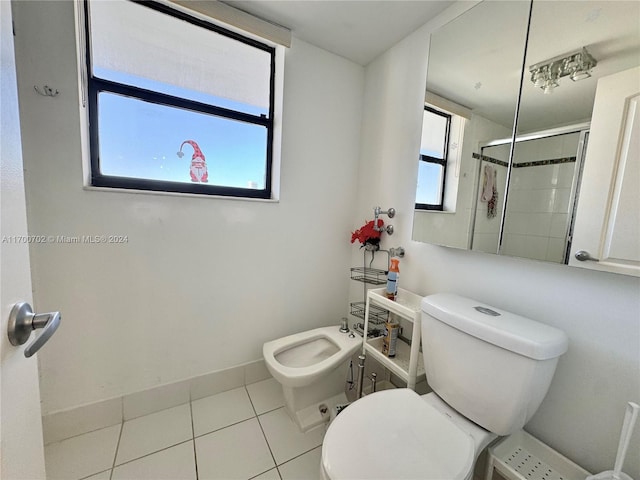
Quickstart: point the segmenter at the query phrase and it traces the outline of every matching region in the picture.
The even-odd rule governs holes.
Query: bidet
[[[326,421],[321,410],[332,411],[336,405],[347,402],[345,391],[345,381],[350,358],[362,344],[359,337],[351,336],[336,326],[330,326],[307,331],[270,341],[263,345],[263,354],[267,368],[273,376],[282,386],[286,411],[303,432]]]

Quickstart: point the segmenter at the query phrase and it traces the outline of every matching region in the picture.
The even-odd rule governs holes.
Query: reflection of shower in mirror
[[[496,173],[496,185],[505,186],[510,140],[491,142],[482,149],[482,155],[476,155],[480,171],[477,190],[471,250],[510,255],[565,264],[570,245],[572,219],[577,198],[580,173],[588,132],[588,123],[530,134],[517,139],[514,150],[513,163],[505,209],[502,217],[487,215],[487,202],[482,202],[485,167],[490,166]],[[498,190],[496,210],[502,211],[506,192]]]

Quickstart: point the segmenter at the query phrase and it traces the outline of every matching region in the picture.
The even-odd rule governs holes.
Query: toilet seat
[[[475,457],[475,444],[472,437],[451,421],[447,416],[410,389],[395,389],[382,391],[362,398],[340,413],[332,423],[326,433],[322,450],[322,467],[324,475],[332,480],[376,479],[395,480],[440,479],[461,480],[468,476],[473,466]]]

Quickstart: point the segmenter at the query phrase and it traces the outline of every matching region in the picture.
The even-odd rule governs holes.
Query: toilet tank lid
[[[496,308],[475,300],[457,295],[441,293],[428,296],[422,300],[422,311],[440,321],[477,338],[513,352],[537,360],[544,360],[557,357],[565,353],[568,347],[568,339],[566,334],[560,329]]]

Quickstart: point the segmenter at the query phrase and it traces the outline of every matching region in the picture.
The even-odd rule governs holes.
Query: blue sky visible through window
[[[421,155],[430,156],[436,158],[443,158],[442,152],[440,151],[434,150],[432,149],[422,148],[420,149],[420,153]]]
[[[177,154],[184,140],[192,140],[197,143],[206,160],[209,176],[209,184],[243,188],[265,188],[267,133],[266,127],[156,104],[129,97],[103,92],[98,97],[100,154],[101,174],[108,175],[191,183],[190,172],[191,159],[194,151],[191,145],[185,144],[182,149],[184,156],[180,159]],[[96,69],[96,76],[176,96],[256,115],[269,114],[265,109],[116,72]]]
[[[419,161],[418,179],[417,184],[416,203],[429,204],[436,204],[440,203],[440,191],[442,187],[442,173],[443,167],[438,164]]]

